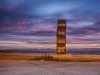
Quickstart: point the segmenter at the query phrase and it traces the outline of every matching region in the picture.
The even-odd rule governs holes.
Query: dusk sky
[[[68,48],[100,48],[100,0],[0,0],[0,49],[25,49],[44,48],[56,48],[56,36],[57,20],[60,19],[66,19],[67,21],[67,44]]]

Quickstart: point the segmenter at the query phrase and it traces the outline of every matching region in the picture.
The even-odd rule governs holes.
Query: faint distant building
[[[66,54],[66,20],[58,20],[57,35],[56,33],[57,39],[57,49],[56,50],[57,54]]]

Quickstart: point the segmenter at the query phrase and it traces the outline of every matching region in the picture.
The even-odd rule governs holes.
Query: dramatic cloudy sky
[[[24,49],[43,48],[55,48],[56,46],[56,34],[57,20],[60,19],[66,19],[67,21],[67,44],[68,48],[100,48],[100,0],[0,0],[0,49]]]

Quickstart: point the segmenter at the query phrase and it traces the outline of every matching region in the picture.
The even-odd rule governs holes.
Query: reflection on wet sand
[[[0,75],[100,75],[100,70],[99,72],[100,68],[100,62],[58,62],[54,61],[56,62],[48,61],[23,61],[9,60],[11,61],[5,60],[0,60]]]

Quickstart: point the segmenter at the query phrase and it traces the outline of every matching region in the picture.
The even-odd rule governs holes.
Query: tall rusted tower
[[[66,20],[58,20],[57,35],[56,33],[57,39],[57,49],[56,50],[57,54],[66,54]]]

